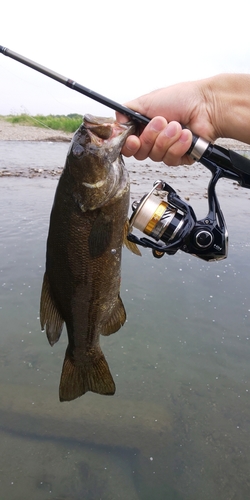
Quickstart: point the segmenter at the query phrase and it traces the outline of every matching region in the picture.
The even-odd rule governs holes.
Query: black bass
[[[71,142],[64,169],[58,183],[50,218],[50,225],[47,243],[46,268],[41,295],[40,318],[42,330],[46,329],[46,334],[51,345],[58,341],[65,321],[68,335],[68,344],[62,370],[59,392],[60,401],[70,401],[89,391],[109,395],[115,394],[115,385],[107,363],[99,343],[100,334],[109,335],[119,330],[126,320],[126,313],[120,295],[121,255],[122,243],[126,244],[134,253],[141,254],[136,246],[127,241],[129,196],[129,178],[121,154],[121,149],[128,135],[134,132],[134,126],[130,124],[121,124],[110,118],[100,118],[86,115],[81,126],[76,132]]]

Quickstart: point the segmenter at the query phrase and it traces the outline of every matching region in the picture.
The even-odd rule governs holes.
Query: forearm
[[[243,142],[250,143],[250,75],[244,74],[222,74],[200,81],[202,92],[207,105],[207,111],[214,126],[216,136],[232,138],[239,140]]]

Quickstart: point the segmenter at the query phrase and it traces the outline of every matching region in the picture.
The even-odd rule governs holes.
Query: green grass
[[[42,115],[38,115],[32,116],[24,113],[19,115],[15,115],[1,116],[1,118],[11,123],[16,124],[24,125],[33,126],[44,128],[49,128],[55,130],[61,130],[65,132],[75,132],[82,122],[82,116],[78,114],[60,115],[48,115],[46,116]]]

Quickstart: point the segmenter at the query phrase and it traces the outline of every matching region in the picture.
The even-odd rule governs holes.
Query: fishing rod
[[[200,162],[210,170],[212,175],[208,188],[208,215],[203,219],[198,221],[192,208],[184,202],[166,182],[159,180],[155,183],[152,190],[139,201],[132,204],[133,213],[129,224],[139,229],[145,234],[151,237],[154,241],[147,238],[138,238],[131,233],[127,238],[142,246],[151,248],[155,257],[161,257],[164,253],[173,254],[179,249],[197,256],[207,261],[223,259],[227,256],[228,240],[228,235],[224,219],[215,191],[216,184],[220,178],[227,178],[238,182],[242,187],[250,188],[250,160],[235,152],[211,143],[192,133],[192,143],[187,153],[195,160]],[[13,59],[106,106],[128,117],[138,123],[145,126],[150,122],[149,118],[134,111],[102,95],[17,53],[3,46],[0,46],[0,53]],[[167,196],[167,201],[159,200],[159,190]]]
[[[135,112],[124,106],[88,88],[83,86],[78,83],[39,64],[17,53],[12,51],[6,47],[0,46],[0,53],[13,59],[49,77],[86,96],[124,115],[145,125],[149,123],[150,119],[140,114]]]
[[[232,151],[213,144],[194,134],[193,133],[192,143],[187,153],[193,157],[196,161],[199,161],[210,169],[210,162],[217,164],[227,172],[234,172],[239,178],[240,184],[244,187],[250,188],[250,161]],[[71,79],[66,77],[19,54],[5,47],[0,45],[0,53],[13,59],[37,71],[98,102],[116,111],[145,126],[150,122],[150,118],[140,114],[78,83]]]

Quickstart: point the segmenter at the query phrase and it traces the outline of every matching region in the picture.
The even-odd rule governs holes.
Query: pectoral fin
[[[41,295],[40,306],[40,321],[42,330],[44,330],[46,325],[46,332],[48,340],[52,347],[59,339],[63,328],[64,321],[58,311],[52,296],[51,293],[50,286],[47,274],[45,272],[43,283]]]
[[[140,251],[136,244],[132,242],[127,239],[127,235],[129,234],[130,227],[129,223],[129,219],[127,219],[125,223],[124,228],[123,244],[133,253],[137,255],[141,256],[141,252]]]
[[[125,322],[126,318],[126,312],[122,301],[120,297],[120,295],[118,295],[116,304],[115,305],[109,319],[108,320],[102,328],[101,333],[102,335],[107,336],[117,331],[122,327]]]

